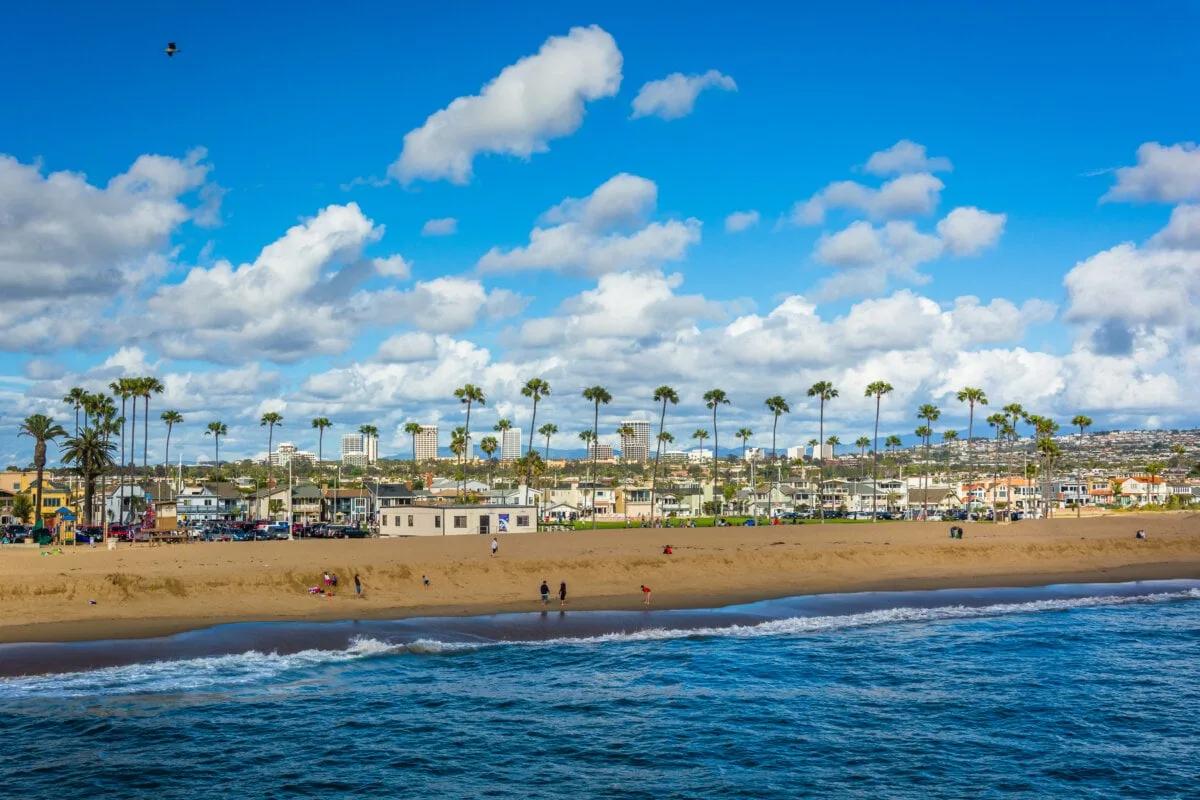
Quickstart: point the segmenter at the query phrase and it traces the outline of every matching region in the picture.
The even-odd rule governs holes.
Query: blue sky
[[[0,148],[25,190],[0,184],[0,233],[22,237],[14,255],[0,257],[10,308],[2,309],[0,460],[24,462],[24,445],[10,433],[33,410],[66,415],[57,401],[66,385],[102,386],[123,370],[173,376],[159,405],[180,406],[197,434],[209,418],[227,421],[231,455],[261,451],[256,416],[275,407],[297,423],[321,413],[346,430],[368,421],[383,426],[385,453],[403,449],[395,428],[409,418],[457,424],[458,410],[441,389],[468,380],[486,385],[499,412],[522,419],[519,381],[542,373],[557,389],[548,407],[570,445],[583,423],[578,388],[607,380],[616,396],[610,419],[650,414],[646,388],[666,382],[685,390],[677,436],[704,422],[697,394],[722,382],[736,400],[729,416],[766,431],[761,398],[779,391],[794,397],[786,440],[809,439],[813,413],[800,397],[813,378],[841,380],[846,398],[831,424],[844,440],[864,430],[861,375],[871,368],[898,386],[886,427],[908,433],[915,402],[940,401],[955,426],[963,414],[945,394],[957,382],[981,382],[998,403],[1015,399],[1062,418],[1086,410],[1103,426],[1190,425],[1196,421],[1183,392],[1199,364],[1190,323],[1145,293],[1136,303],[1147,269],[1173,274],[1172,298],[1195,296],[1195,237],[1152,238],[1198,199],[1195,41],[1200,5],[1175,3],[1043,5],[845,4],[816,9],[749,3],[708,13],[640,4],[456,4],[452,10],[384,4],[206,4],[202,7],[79,3],[9,10],[0,38],[0,67],[9,77],[0,124]],[[448,176],[425,164],[387,181],[408,134],[558,37],[567,53],[525,88],[527,101],[550,109],[539,119],[508,119],[503,101],[472,116],[469,176]],[[179,218],[111,242],[80,239],[73,251],[48,258],[70,288],[37,286],[55,226],[104,227],[104,213],[139,213],[56,195],[45,178],[60,171],[82,174],[97,191],[149,153],[173,160],[150,181],[155,212]],[[370,229],[347,217],[329,224],[331,238],[358,224],[349,252],[309,265],[311,285],[257,298],[203,276],[175,293],[190,271],[250,263],[294,225],[353,202]],[[589,266],[522,253],[534,228],[555,228],[550,210],[621,175],[635,176],[622,224],[571,242],[589,254],[608,237],[673,231],[682,241],[630,255],[636,243]],[[868,191],[908,174],[940,184],[916,211],[831,202],[819,223],[798,224],[794,209],[834,182],[855,181]],[[700,90],[687,114],[635,116],[632,104],[645,85],[677,73],[697,79],[712,69],[731,84]],[[873,172],[863,166],[902,141],[952,165]],[[877,241],[888,224],[909,226],[925,256],[889,244],[883,266]],[[936,225],[958,207],[978,210],[962,240],[957,245]],[[528,156],[492,151],[517,128],[537,142]],[[653,296],[659,300],[621,323],[600,310]],[[556,93],[603,78],[609,86],[555,106]],[[727,214],[754,210],[760,221],[741,233],[725,230]],[[1125,277],[1118,291],[1089,291],[1094,272]],[[428,219],[455,218],[454,235],[421,236]],[[955,302],[972,295],[991,317],[982,333],[975,313]],[[330,280],[356,264],[361,272],[351,291]],[[587,57],[600,51],[617,62],[599,77]],[[204,437],[181,434],[185,456],[200,455]],[[456,310],[432,324],[421,312],[428,303]],[[111,278],[98,290],[78,290],[98,269]],[[274,315],[268,334],[248,329],[247,320]],[[181,303],[208,309],[185,320],[171,310]],[[480,262],[491,249],[507,256],[499,269]],[[564,205],[556,224],[584,225]],[[169,39],[183,51],[171,60],[160,51]],[[308,426],[285,435],[310,446]],[[1094,261],[1126,241],[1134,250]],[[920,331],[894,338],[875,329]]]

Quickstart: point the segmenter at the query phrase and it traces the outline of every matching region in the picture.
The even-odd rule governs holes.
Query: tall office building
[[[641,420],[623,420],[620,426],[633,428],[632,435],[621,437],[621,448],[623,460],[628,463],[641,463],[648,460],[650,449],[650,422]]]
[[[436,459],[438,455],[438,427],[434,425],[422,425],[420,432],[415,435],[414,439],[415,459],[420,462]]]
[[[375,464],[378,460],[378,436],[365,436],[366,460],[368,464]]]
[[[517,428],[510,428],[502,432],[501,443],[501,462],[511,462],[521,457],[522,450],[521,435],[521,429]]]
[[[614,454],[612,445],[603,443],[594,443],[588,445],[587,452],[587,459],[595,458],[600,461],[610,461],[614,460]]]
[[[341,460],[343,464],[361,466],[366,463],[366,453],[364,437],[361,433],[350,433],[342,436],[341,441]]]

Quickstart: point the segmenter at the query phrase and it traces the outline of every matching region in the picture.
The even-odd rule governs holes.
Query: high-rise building
[[[628,463],[641,463],[648,460],[650,449],[650,422],[641,420],[623,420],[620,426],[632,428],[633,434],[621,437],[621,448],[623,460]]]
[[[613,445],[601,443],[588,444],[587,455],[588,459],[594,458],[599,461],[612,461],[614,457]]]
[[[366,460],[368,464],[375,464],[378,460],[378,436],[365,436],[366,454]]]
[[[510,428],[502,432],[501,441],[501,462],[511,462],[521,457],[521,428]]]
[[[344,464],[360,466],[366,463],[366,457],[365,436],[360,433],[350,433],[342,436],[341,441],[341,460]]]
[[[420,431],[415,435],[414,440],[415,459],[419,462],[436,459],[438,455],[438,427],[434,425],[422,425]]]
[[[275,452],[270,454],[269,459],[271,465],[281,467],[286,466],[293,461],[306,461],[310,463],[316,463],[316,454],[309,451],[303,451],[298,449],[294,443],[288,442],[282,442],[277,445]]]

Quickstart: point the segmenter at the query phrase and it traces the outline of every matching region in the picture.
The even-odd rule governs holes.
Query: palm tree
[[[539,454],[535,451],[530,451],[522,457],[518,459],[515,465],[517,469],[527,475],[527,480],[531,480],[541,475],[545,470],[545,465]],[[528,506],[528,495],[525,502]]]
[[[927,425],[921,425],[915,429],[914,433],[921,439],[926,453],[926,458],[925,471],[922,477],[923,496],[923,517],[927,517],[928,495],[928,485],[927,481],[928,475],[928,438],[931,437],[933,432],[931,427]]]
[[[466,415],[464,427],[464,440],[462,450],[459,456],[460,461],[464,462],[463,467],[464,480],[463,487],[463,493],[465,493],[465,461],[470,452],[470,416],[473,405],[486,406],[486,396],[481,388],[473,384],[467,383],[455,390],[453,394],[460,402],[466,406]]]
[[[742,441],[742,461],[746,462],[746,455],[748,439],[752,437],[754,434],[752,430],[746,427],[742,427],[737,430],[734,436]]]
[[[942,432],[942,439],[946,452],[946,469],[947,481],[948,483],[951,470],[951,450],[950,445],[954,442],[958,440],[958,431],[951,429]]]
[[[328,418],[322,417],[318,417],[311,420],[311,428],[318,430],[319,438],[318,464],[323,463],[323,436],[324,430],[332,426],[332,422]]]
[[[899,435],[893,434],[886,437],[885,442],[885,447],[891,448],[893,457],[895,454],[895,450],[901,447],[903,443],[902,439]]]
[[[815,382],[807,391],[808,397],[816,397],[819,401],[819,432],[818,439],[824,439],[823,428],[824,407],[827,402],[838,396],[839,392],[830,381],[822,381]],[[819,478],[823,481],[824,473],[824,460],[822,456],[819,468]],[[820,505],[820,518],[823,525],[824,519],[824,505],[823,501]]]
[[[865,449],[871,445],[871,439],[864,435],[855,440],[855,444],[860,450],[860,480],[865,479]]]
[[[42,529],[42,506],[43,478],[46,461],[46,443],[62,436],[67,436],[67,432],[51,418],[42,414],[35,414],[26,418],[20,426],[18,436],[28,436],[34,440],[33,462],[36,472],[37,487],[35,495],[35,529]]]
[[[493,436],[488,435],[481,438],[479,446],[481,451],[487,456],[490,466],[494,465],[494,461],[493,457],[499,446],[499,441]],[[492,487],[492,475],[489,469],[489,473],[488,486]]]
[[[1145,465],[1145,472],[1149,478],[1146,499],[1147,506],[1149,505],[1154,486],[1155,480],[1163,471],[1166,465],[1160,461],[1151,461]]]
[[[715,503],[717,495],[717,484],[719,477],[719,439],[717,421],[717,412],[720,405],[726,405],[730,404],[725,391],[718,389],[712,389],[704,393],[703,397],[706,407],[712,411],[714,447],[713,456],[713,494]]]
[[[220,465],[219,456],[219,438],[227,434],[227,426],[223,423],[219,421],[211,421],[206,428],[205,435],[212,435],[214,439],[214,454],[215,468],[219,469]]]
[[[998,412],[990,415],[986,418],[987,424],[995,429],[996,437],[996,456],[993,471],[992,498],[992,514],[994,522],[998,522],[998,517],[996,503],[996,485],[998,481],[998,473],[1003,439],[1007,436],[1008,418],[1006,414]]]
[[[872,475],[873,487],[872,512],[872,523],[875,523],[877,508],[877,487],[878,437],[881,402],[882,397],[892,392],[894,388],[891,384],[885,381],[880,380],[869,383],[865,389],[864,396],[869,397],[874,397],[876,402],[873,443]],[[889,437],[887,444],[890,446],[891,438],[899,439],[895,437]]]
[[[379,432],[376,426],[369,424],[359,425],[358,431],[364,438],[364,446],[368,453],[374,452],[378,457],[378,438]],[[374,448],[370,447],[374,441]]]
[[[598,448],[598,411],[601,404],[607,404],[611,402],[612,396],[603,386],[597,385],[583,389],[582,396],[594,404],[594,418],[592,444],[591,467],[592,501],[592,529],[596,530],[596,478],[595,474],[596,466],[596,459]]]
[[[1012,474],[1015,469],[1015,456],[1016,444],[1019,440],[1018,424],[1027,417],[1027,413],[1020,403],[1011,403],[1004,406],[1002,410],[1006,416],[1006,425],[1005,434],[1010,444],[1009,449],[1008,487],[1007,492],[1008,502],[1007,515],[1010,520],[1015,506],[1013,499]]]
[[[80,430],[79,417],[79,413],[88,394],[83,388],[77,386],[70,389],[66,395],[62,398],[62,402],[73,408],[75,415],[75,432],[77,436]]]
[[[183,423],[183,417],[178,411],[172,410],[163,411],[160,417],[161,421],[165,423],[167,427],[167,432],[164,456],[164,465],[168,470],[170,465],[169,456],[169,449],[171,436],[174,425]]]
[[[273,431],[274,427],[281,425],[283,421],[283,417],[280,413],[272,411],[264,413],[260,419],[260,426],[264,426],[268,427],[268,454],[267,458],[268,472],[268,484],[272,476],[273,460]]]
[[[121,433],[124,420],[116,417],[116,406],[112,399],[105,395],[97,393],[86,397],[83,402],[85,420],[84,431],[88,428],[87,419],[93,420],[93,426],[99,430],[106,449],[105,453],[109,453],[105,467],[113,465],[113,461],[110,450],[115,449],[110,440]],[[106,542],[109,522],[106,509],[102,521],[103,528],[102,537]],[[101,486],[101,495],[106,496],[105,474],[108,470],[103,468],[100,472]]]
[[[126,413],[127,400],[131,397],[131,379],[127,378],[121,378],[110,382],[109,387],[115,396],[121,398],[121,415],[122,429],[120,434],[121,444],[121,460],[120,464],[122,469],[126,466],[125,457],[126,436],[125,435],[125,424],[128,420]]]
[[[64,463],[74,464],[77,472],[82,476],[84,485],[84,520],[87,525],[91,525],[94,493],[94,480],[97,475],[102,475],[107,468],[113,465],[113,454],[115,447],[109,440],[110,433],[115,430],[114,419],[97,420],[96,426],[84,427],[77,436],[65,439],[60,457]],[[103,518],[107,524],[107,512]]]
[[[704,442],[709,436],[707,429],[696,429],[692,435],[692,438],[698,440],[701,451],[701,456],[703,450]]]
[[[1074,426],[1079,428],[1081,438],[1084,434],[1086,428],[1092,426],[1093,422],[1092,418],[1083,414],[1078,414],[1072,418],[1071,423]]]
[[[533,452],[533,439],[536,423],[537,408],[539,401],[551,393],[550,384],[541,378],[532,378],[526,382],[521,391],[522,395],[531,399],[532,407],[528,441],[527,454]],[[525,505],[529,505],[529,487],[531,482],[532,474],[526,470],[526,480]],[[527,470],[532,468],[533,460],[527,459],[524,465]]]
[[[464,457],[468,447],[467,429],[463,426],[458,426],[451,431],[450,451],[457,457],[459,462],[457,478],[459,479],[460,487],[459,500],[464,499],[465,493],[465,485],[466,479]]]
[[[545,460],[549,462],[550,445],[551,437],[559,432],[556,425],[552,423],[545,423],[538,429],[538,433],[545,437],[546,442],[545,447]]]
[[[412,450],[413,452],[412,461],[415,473],[416,465],[416,436],[422,432],[422,425],[414,421],[410,421],[404,425],[403,431],[410,436],[412,441]]]
[[[973,455],[973,417],[976,406],[985,406],[989,403],[985,392],[980,388],[968,386],[956,392],[956,399],[960,402],[966,402],[969,406],[969,418],[967,442],[968,446],[968,480],[973,478],[973,466],[974,462]]]
[[[656,439],[656,452],[654,465],[652,473],[652,487],[650,501],[651,508],[650,527],[654,526],[655,500],[659,463],[664,442],[662,435],[664,431],[666,410],[668,402],[673,405],[678,404],[679,400],[678,394],[672,387],[664,385],[658,387],[653,394],[653,402],[661,403],[660,424],[659,433]]]
[[[830,447],[830,458],[836,460],[836,447],[842,444],[839,437],[835,435],[832,435],[827,438],[825,444]]]
[[[675,442],[674,436],[668,432],[660,430],[656,437],[657,448],[660,453],[667,446]],[[652,487],[651,506],[651,517],[653,521],[654,509],[654,495]],[[653,527],[653,522],[650,526]],[[657,466],[657,458],[656,463]]]
[[[785,413],[790,413],[790,407],[787,401],[780,394],[768,398],[764,401],[767,408],[773,415],[772,440],[772,463],[776,462],[777,454],[776,444],[777,440],[777,428],[779,417]],[[772,481],[772,490],[768,490],[768,522],[770,521],[772,509],[774,481]]]
[[[148,419],[150,398],[152,394],[160,394],[166,389],[161,381],[154,377],[145,377],[138,380],[139,395],[144,399],[143,416],[143,471],[148,468]]]
[[[928,493],[930,466],[929,455],[932,435],[933,435],[932,423],[940,418],[940,410],[934,404],[926,403],[920,406],[917,413],[918,418],[924,420],[926,424],[922,427],[928,431],[924,434],[925,450],[925,468],[923,477],[924,495],[923,517],[927,519]]]

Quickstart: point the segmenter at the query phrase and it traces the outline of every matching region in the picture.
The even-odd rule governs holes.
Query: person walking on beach
[[[549,596],[550,590],[548,585],[545,579],[541,583],[540,589],[540,593],[543,605],[547,605],[549,600]]]
[[[643,584],[641,586],[641,590],[643,594],[643,605],[649,606],[651,602],[651,588]]]
[[[567,586],[565,581],[560,583],[559,594],[560,604],[560,608],[565,607],[565,602],[567,594]]]
[[[354,583],[356,595],[360,598],[362,597],[362,583],[359,575],[355,572],[354,579]]]
[[[494,537],[491,542],[490,547],[492,557],[496,556],[498,549],[498,540]]]

